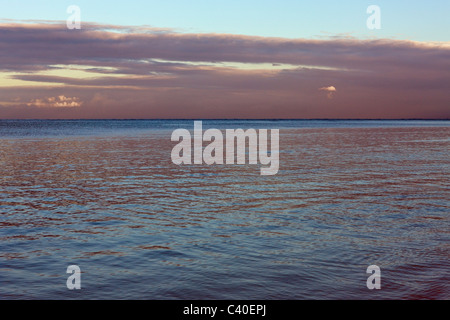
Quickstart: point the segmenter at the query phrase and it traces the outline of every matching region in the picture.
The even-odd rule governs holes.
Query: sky
[[[298,118],[433,118],[450,119],[449,93],[450,71],[450,1],[361,1],[280,1],[254,0],[202,1],[196,0],[134,1],[28,0],[0,1],[0,119],[23,118]],[[79,6],[81,14],[81,29],[69,30],[66,25],[69,5]],[[366,21],[371,15],[366,9],[372,4],[380,8],[380,29],[368,29]]]

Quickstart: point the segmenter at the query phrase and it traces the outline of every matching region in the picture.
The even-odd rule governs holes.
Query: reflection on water
[[[64,122],[41,125],[42,131],[34,125],[13,122],[19,131],[2,121],[0,145],[0,298],[52,299],[69,298],[94,299],[335,299],[412,299],[421,298],[450,299],[449,270],[449,147],[450,127],[447,121],[438,125],[366,125],[363,121],[345,125],[303,125],[294,121],[284,127],[278,122],[245,122],[249,128],[280,128],[280,172],[275,176],[261,176],[256,165],[190,166],[174,166],[170,159],[171,148],[170,135],[175,122],[166,121],[163,126],[125,125],[118,130],[84,130],[82,135]],[[74,293],[66,288],[66,267],[72,264],[79,265],[82,271],[82,290]],[[382,269],[382,290],[372,292],[366,288],[366,268],[374,263]],[[48,134],[48,128],[57,124],[59,134]],[[241,121],[235,125],[231,122],[225,124],[230,128],[244,127]],[[192,128],[192,121],[177,127]]]

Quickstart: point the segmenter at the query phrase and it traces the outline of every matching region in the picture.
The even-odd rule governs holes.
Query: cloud
[[[318,90],[320,90],[330,92],[335,92],[337,91],[335,87],[334,86],[330,86],[328,87],[323,87]]]
[[[119,63],[119,67],[139,69],[143,62],[159,59],[176,61],[197,62],[203,61],[280,64],[285,63],[306,66],[321,66],[361,70],[381,68],[380,72],[393,68],[409,68],[419,63],[421,67],[436,68],[439,62],[445,63],[450,50],[450,44],[429,44],[410,41],[388,40],[364,40],[350,39],[318,40],[271,38],[224,34],[183,34],[149,28],[144,32],[139,28],[117,26],[85,25],[81,32],[73,32],[66,29],[65,25],[49,24],[0,24],[0,43],[8,46],[8,51],[3,51],[0,55],[0,68],[7,70],[38,70],[56,64],[80,64],[96,66],[110,66]],[[152,68],[169,66],[152,63]],[[20,55],[11,54],[19,51]]]
[[[75,97],[65,97],[64,95],[60,95],[60,96],[41,99],[33,99],[26,105],[28,106],[42,108],[70,108],[81,107],[82,103],[79,98]]]
[[[336,89],[334,86],[330,86],[328,87],[323,87],[318,90],[327,92],[327,96],[330,100],[331,99],[333,98],[333,94],[338,91]]]
[[[0,117],[56,117],[62,116],[82,118],[289,118],[450,118],[448,86],[450,82],[450,43],[426,43],[387,39],[360,40],[350,37],[321,40],[273,38],[226,34],[199,34],[179,33],[166,29],[89,24],[84,24],[82,30],[67,30],[65,23],[0,24],[0,46],[9,49],[0,51],[0,98]],[[328,98],[336,97],[332,105],[323,99],[325,93]],[[14,97],[21,97],[12,108],[11,102]]]

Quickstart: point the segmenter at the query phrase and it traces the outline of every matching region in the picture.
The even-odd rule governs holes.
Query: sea
[[[279,129],[279,170],[276,175],[262,176],[259,164],[188,164],[176,165],[171,161],[171,152],[176,143],[171,141],[172,131],[182,128],[193,132],[194,120],[0,120],[0,299],[33,299],[204,300],[237,299],[242,300],[389,299],[450,299],[450,120],[209,120],[205,119],[202,128],[233,129]],[[68,267],[74,265],[80,268],[80,290],[68,289]],[[377,266],[380,289],[368,289],[369,266]]]

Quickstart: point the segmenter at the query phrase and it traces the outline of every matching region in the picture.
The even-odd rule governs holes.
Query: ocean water
[[[450,121],[397,121],[203,120],[203,128],[236,129],[280,129],[280,170],[276,176],[260,176],[260,165],[173,165],[170,155],[175,143],[170,141],[172,131],[180,127],[193,131],[193,120],[85,120],[61,121],[1,120],[0,125],[0,299],[450,299],[450,227]],[[366,285],[368,265],[378,265],[381,270],[381,290],[369,290]],[[81,290],[67,290],[68,265],[78,265],[81,269]]]

